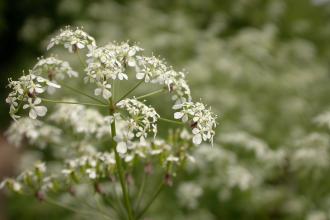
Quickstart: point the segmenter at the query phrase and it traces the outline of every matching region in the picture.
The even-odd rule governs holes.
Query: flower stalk
[[[116,124],[114,119],[111,125],[112,147],[115,154],[115,158],[117,167],[117,171],[119,178],[123,194],[123,201],[127,212],[128,218],[130,220],[134,220],[133,213],[131,205],[127,187],[124,173],[121,159],[116,149],[117,145],[117,143],[114,139],[114,138],[116,135]],[[115,110],[115,108],[113,104],[113,100],[114,99],[110,98],[110,106],[109,110],[110,116],[114,116]]]

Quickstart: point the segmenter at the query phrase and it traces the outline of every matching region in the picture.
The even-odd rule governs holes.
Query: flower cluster
[[[78,77],[78,73],[72,69],[68,62],[60,60],[52,56],[50,57],[44,58],[42,57],[38,59],[38,61],[33,68],[32,71],[35,75],[46,76],[50,81],[57,80],[61,80],[65,79],[66,76],[71,77]]]
[[[200,102],[192,103],[194,102],[187,102],[175,105],[173,108],[180,111],[174,112],[174,119],[182,119],[183,122],[189,122],[192,129],[192,133],[194,134],[193,143],[199,144],[203,141],[209,140],[213,145],[213,137],[215,133],[214,130],[217,124],[216,121],[217,116],[215,115]]]
[[[186,81],[185,77],[185,73],[181,72],[177,72],[172,69],[170,69],[163,74],[158,77],[157,81],[161,84],[163,84],[167,86],[169,92],[173,94],[172,97],[173,100],[177,102],[175,103],[178,104],[191,101],[191,94],[190,89]]]
[[[157,132],[157,121],[160,116],[158,114],[155,110],[154,108],[146,106],[145,104],[133,98],[134,99],[127,99],[129,98],[122,100],[115,105],[119,108],[125,110],[128,112],[129,116],[127,120],[129,124],[129,127],[128,125],[130,131],[135,133],[135,136],[141,140],[141,141],[145,139],[150,131],[151,132],[156,136]]]
[[[97,136],[95,137],[100,138],[111,135],[110,134],[109,126],[113,120],[111,116],[104,116],[94,109],[84,107],[86,106],[78,105],[71,106],[64,104],[57,105],[55,110],[49,117],[50,121],[54,122],[59,125],[65,124],[71,128],[74,132],[78,134],[82,134],[87,137],[92,136]],[[65,101],[73,101],[73,99],[69,99]]]
[[[55,46],[60,44],[62,45],[69,50],[70,53],[74,52],[78,49],[82,49],[86,47],[90,50],[93,50],[96,46],[96,44],[94,38],[89,35],[81,29],[80,28],[72,29],[68,26],[65,29],[60,31],[60,34],[50,40],[50,42],[47,47],[47,51],[48,50]]]
[[[46,124],[42,121],[36,120],[26,117],[22,117],[13,123],[5,133],[9,142],[10,143],[17,147],[20,147],[24,141],[28,141],[29,145],[35,145],[43,149],[47,144],[55,144],[60,142],[60,137],[62,134],[62,130],[54,126]]]
[[[11,117],[15,119],[20,118],[16,114],[19,110],[23,104],[23,109],[30,108],[29,115],[32,119],[36,119],[39,116],[45,116],[47,109],[45,106],[40,106],[41,100],[38,95],[45,92],[46,88],[51,87],[56,88],[60,88],[60,86],[54,83],[49,80],[31,73],[27,75],[23,75],[16,81],[9,79],[9,83],[8,87],[12,90],[6,99],[6,101],[10,106],[10,113]]]
[[[164,61],[163,61],[159,59],[154,56],[149,57],[143,56],[137,56],[136,74],[136,78],[142,80],[142,79],[146,82],[158,82],[158,77],[164,74],[167,70],[167,66]]]
[[[70,159],[66,161],[66,167],[60,172],[67,177],[69,177],[69,182],[76,182],[78,178],[82,178],[86,176],[87,177],[92,180],[111,177],[109,176],[114,174],[115,166],[116,162],[115,161],[114,154],[105,152],[101,153],[100,151],[96,153],[82,156],[74,159]]]
[[[112,95],[110,89],[111,87],[110,80],[114,80],[118,79],[121,80],[128,79],[126,72],[126,66],[135,66],[135,56],[136,52],[143,50],[136,46],[131,46],[127,43],[123,43],[121,44],[109,44],[103,47],[99,47],[87,54],[88,59],[87,61],[88,65],[86,69],[86,74],[85,81],[88,82],[96,83],[97,87],[95,90],[95,95],[101,95],[104,99],[108,100]]]
[[[172,98],[174,100],[178,103],[182,103],[187,101],[191,101],[190,89],[185,79],[185,74],[182,72],[178,72],[174,70],[170,67],[166,65],[164,61],[154,56],[149,57],[141,56],[136,56],[137,62],[135,68],[136,74],[136,78],[140,80],[144,80],[147,84],[148,82],[152,83],[156,83],[161,85],[165,85],[170,93],[173,93]]]
[[[317,116],[314,120],[314,122],[323,127],[328,127],[326,128],[330,129],[330,112],[328,111],[326,112],[325,112]]]

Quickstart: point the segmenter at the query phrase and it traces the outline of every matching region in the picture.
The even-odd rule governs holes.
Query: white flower
[[[5,188],[3,187],[7,187],[8,189],[13,191],[14,192],[20,192],[22,189],[22,185],[20,183],[13,179],[6,179],[0,183],[0,189]]]
[[[96,170],[93,168],[88,168],[90,169],[86,169],[86,173],[88,174],[89,178],[93,180],[96,179],[97,175]]]
[[[127,151],[127,146],[125,142],[120,142],[118,143],[117,144],[116,149],[118,153],[123,154],[125,154]]]
[[[16,114],[21,106],[27,108],[27,106],[39,104],[41,101],[37,96],[45,91],[47,87],[51,86],[55,88],[60,88],[60,86],[40,76],[37,76],[30,72],[30,74],[21,76],[17,81],[12,81],[14,80],[9,79],[9,83],[8,87],[12,90],[6,99],[6,101],[10,106],[10,115],[15,119],[19,118]],[[42,116],[44,116],[45,108],[43,107],[41,108],[39,107],[31,111],[30,110],[31,117]],[[32,97],[38,103],[32,103]],[[27,102],[29,104],[22,105]]]
[[[165,72],[165,73],[158,76],[157,81],[158,83],[166,85],[169,91],[172,95],[172,99],[177,102],[176,103],[176,104],[180,104],[189,101],[191,101],[191,94],[190,89],[185,79],[185,74],[182,72],[177,72],[171,69]]]
[[[146,105],[139,101],[135,99],[124,99],[117,103],[117,107],[123,109],[124,109],[129,113],[130,117],[127,121],[128,121],[129,125],[129,130],[133,132],[134,132],[136,137],[140,138],[141,142],[145,137],[146,139],[148,132],[153,132],[155,136],[157,132],[157,126],[156,124],[159,117],[157,113],[154,108],[146,106]]]
[[[137,59],[136,70],[136,78],[140,80],[142,79],[146,82],[150,82],[157,83],[157,78],[162,75],[167,71],[167,67],[163,61],[159,59],[154,56],[149,57],[141,56],[137,56],[136,59]]]
[[[24,109],[30,108],[29,115],[30,118],[35,119],[39,116],[40,117],[41,117],[45,116],[47,112],[47,108],[44,106],[36,106],[39,105],[41,103],[41,99],[40,98],[36,98],[33,102],[33,99],[29,97],[28,102],[30,104],[26,104],[23,106],[23,110]]]
[[[60,34],[51,39],[50,42],[47,47],[47,50],[51,49],[54,45],[62,44],[60,45],[62,45],[69,50],[70,53],[74,52],[78,49],[82,49],[86,47],[90,50],[94,50],[92,49],[96,47],[96,44],[94,38],[89,35],[85,32],[78,28],[74,30],[69,27],[64,28],[66,29],[60,31]]]
[[[201,103],[197,102],[196,103],[190,102],[186,102],[184,103],[175,105],[172,109],[182,109],[179,111],[174,113],[174,119],[181,119],[184,123],[189,121],[192,129],[193,137],[193,143],[199,145],[203,141],[209,140],[213,145],[213,137],[215,133],[216,121],[217,116],[215,115]]]
[[[108,89],[111,89],[111,84],[107,84],[107,82],[105,81],[102,83],[98,83],[98,88],[95,89],[94,94],[98,96],[101,95],[104,99],[108,100],[112,95],[111,91]]]
[[[98,87],[95,91],[95,94],[98,95],[102,94],[105,99],[111,98],[111,93],[108,89],[111,87],[110,80],[127,80],[128,78],[126,71],[127,66],[135,66],[135,53],[143,49],[136,46],[130,46],[126,43],[118,44],[112,43],[114,44],[109,44],[103,47],[98,47],[87,54],[88,59],[87,61],[88,65],[86,69],[86,73],[85,82],[96,83]]]
[[[45,173],[47,168],[46,167],[45,163],[43,162],[37,162],[34,166],[37,172],[41,173]]]
[[[326,112],[325,112],[317,116],[314,120],[314,122],[321,126],[328,127],[326,128],[330,129],[330,112],[328,111]]]
[[[38,61],[32,70],[32,73],[36,75],[43,76],[47,77],[50,81],[57,80],[61,80],[65,79],[65,76],[72,77],[78,77],[78,73],[72,69],[68,62],[60,60],[56,58],[51,56],[52,57],[44,58],[42,57],[38,59]]]
[[[202,196],[203,192],[203,191],[202,187],[192,182],[187,182],[185,183],[184,183],[179,186],[177,194],[180,204],[191,209],[197,208],[199,199]]]
[[[87,108],[81,105],[74,105],[60,104],[56,106],[56,110],[50,115],[49,119],[59,125],[66,123],[65,124],[73,129],[73,132],[80,134],[84,134],[86,138],[87,137],[94,137],[101,138],[110,135],[110,131],[109,127],[113,120],[113,117],[109,116],[104,116],[96,110],[91,108]],[[76,101],[71,99],[70,99],[65,101]]]
[[[44,122],[27,117],[23,117],[12,123],[8,129],[5,134],[9,142],[10,143],[17,147],[21,146],[24,140],[28,140],[28,143],[38,147],[43,148],[47,145],[52,144],[56,144],[60,142],[61,132],[59,128],[49,125],[45,124]]]

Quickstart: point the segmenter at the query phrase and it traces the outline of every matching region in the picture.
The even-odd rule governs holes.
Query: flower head
[[[9,79],[9,83],[8,87],[12,90],[6,99],[6,101],[10,106],[10,115],[15,119],[20,118],[16,114],[22,105],[24,110],[25,109],[30,107],[30,114],[29,112],[30,117],[35,119],[38,116],[44,116],[47,110],[46,108],[41,106],[36,106],[41,103],[41,99],[37,96],[42,93],[49,87],[60,88],[60,86],[41,76],[37,76],[30,72],[30,74],[21,76],[17,81],[12,81],[14,80]]]
[[[134,132],[136,137],[138,137],[142,140],[148,136],[146,135],[150,132],[154,133],[155,136],[157,132],[157,124],[156,124],[159,117],[158,113],[156,112],[154,108],[146,106],[145,104],[135,99],[125,99],[117,103],[117,107],[125,110],[129,113],[130,117],[127,120],[129,124],[129,127],[130,131]]]
[[[68,26],[63,30],[61,30],[60,34],[50,40],[50,42],[47,47],[47,50],[51,49],[53,46],[61,44],[62,45],[69,50],[70,53],[74,52],[78,49],[82,49],[86,47],[90,50],[91,50],[96,47],[96,44],[94,38],[89,35],[81,29],[80,28],[72,29]]]
[[[193,136],[193,143],[199,144],[203,141],[209,140],[213,144],[213,137],[215,133],[216,121],[217,116],[208,109],[202,103],[198,102],[195,103],[191,102],[187,102],[180,104],[176,105],[172,108],[181,110],[174,113],[174,119],[182,119],[183,122],[189,122],[192,129]]]
[[[33,68],[32,70],[33,74],[41,76],[46,76],[50,81],[57,80],[61,80],[65,79],[66,76],[71,77],[78,77],[78,73],[72,69],[68,62],[67,61],[63,61],[51,56],[52,57],[44,58],[43,57],[39,58],[37,63]]]
[[[165,62],[159,59],[154,56],[149,57],[143,56],[137,56],[136,59],[137,59],[136,72],[136,78],[140,80],[144,79],[145,82],[150,82],[155,83],[159,82],[157,80],[159,76],[163,75],[167,70],[167,66],[166,66]]]

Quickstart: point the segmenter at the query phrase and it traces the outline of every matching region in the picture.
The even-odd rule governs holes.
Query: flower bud
[[[153,172],[153,165],[149,162],[145,165],[144,170],[144,171],[147,175],[151,175]]]
[[[171,174],[167,173],[165,175],[165,179],[164,180],[166,185],[171,187],[172,185],[173,187],[173,178]]]

